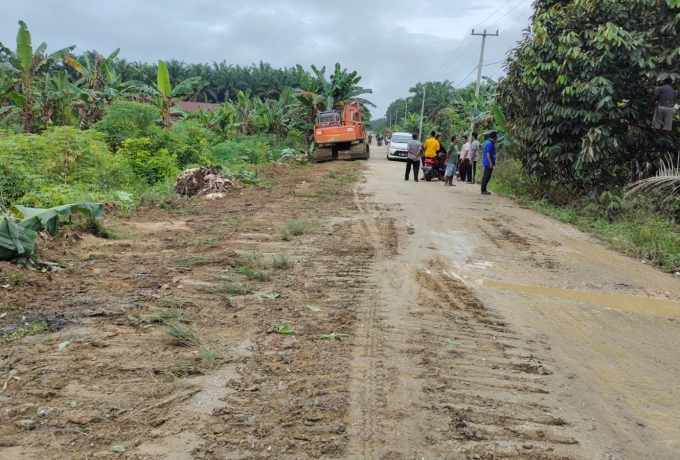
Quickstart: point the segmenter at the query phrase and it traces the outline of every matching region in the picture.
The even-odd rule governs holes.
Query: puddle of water
[[[523,293],[539,295],[595,304],[609,308],[626,311],[658,316],[680,316],[680,302],[655,298],[626,295],[596,293],[564,289],[512,284],[490,280],[484,280],[482,285],[494,288]]]

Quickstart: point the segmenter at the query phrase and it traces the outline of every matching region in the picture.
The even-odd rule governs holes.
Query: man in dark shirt
[[[653,119],[653,125],[655,129],[662,129],[668,131],[672,130],[672,124],[674,113],[674,102],[676,95],[675,90],[671,87],[672,81],[670,77],[664,80],[662,86],[659,87],[654,91],[653,100],[658,102]]]

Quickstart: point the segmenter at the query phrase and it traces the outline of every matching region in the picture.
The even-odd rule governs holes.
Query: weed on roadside
[[[206,257],[198,256],[188,256],[180,258],[173,260],[178,265],[185,266],[189,266],[202,265],[207,263],[208,261]]]
[[[272,274],[268,270],[256,269],[252,269],[248,267],[244,266],[239,268],[239,272],[249,278],[254,279],[260,281],[267,281],[271,280]]]
[[[251,269],[264,269],[267,265],[263,255],[260,251],[256,250],[252,250],[240,254],[236,260],[237,267],[245,267]]]
[[[294,263],[284,254],[278,254],[273,256],[272,266],[277,269],[288,269],[293,267]]]
[[[211,348],[207,347],[203,347],[200,351],[201,358],[208,368],[213,369],[216,359],[220,358],[216,351]]]
[[[289,241],[294,236],[300,236],[310,232],[320,225],[316,222],[311,220],[298,218],[299,219],[292,219],[285,222],[282,226],[278,227],[279,233],[284,241]]]
[[[224,223],[231,228],[237,227],[240,222],[240,219],[234,218],[229,218],[231,219],[227,219]]]
[[[220,236],[202,237],[185,237],[186,244],[196,246],[202,246],[211,247],[216,245],[219,240]]]
[[[172,321],[182,322],[186,322],[186,318],[185,318],[181,309],[177,307],[171,307],[165,309],[160,313],[152,317],[149,321],[152,323],[168,324]]]
[[[199,347],[203,346],[204,342],[197,330],[192,326],[187,325],[176,319],[167,322],[168,326],[166,332],[173,340],[178,345],[188,347]]]

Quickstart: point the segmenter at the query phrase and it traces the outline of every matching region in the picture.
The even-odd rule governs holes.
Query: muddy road
[[[261,172],[261,187],[240,189],[220,201],[161,199],[149,201],[129,216],[111,213],[104,223],[119,239],[100,239],[74,230],[45,243],[44,259],[61,261],[67,270],[53,274],[27,274],[8,264],[0,265],[0,332],[0,402],[0,459],[81,459],[104,458],[154,459],[674,459],[680,457],[680,302],[680,280],[606,249],[586,235],[497,196],[483,197],[477,185],[404,182],[402,162],[388,162],[375,146],[370,162],[272,166]]]

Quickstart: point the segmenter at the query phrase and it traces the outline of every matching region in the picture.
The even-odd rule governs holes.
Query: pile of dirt
[[[230,191],[233,185],[231,180],[224,177],[220,168],[216,167],[199,167],[201,168],[190,169],[183,172],[174,185],[175,191],[179,194],[189,196],[204,195],[210,193],[217,193]]]

